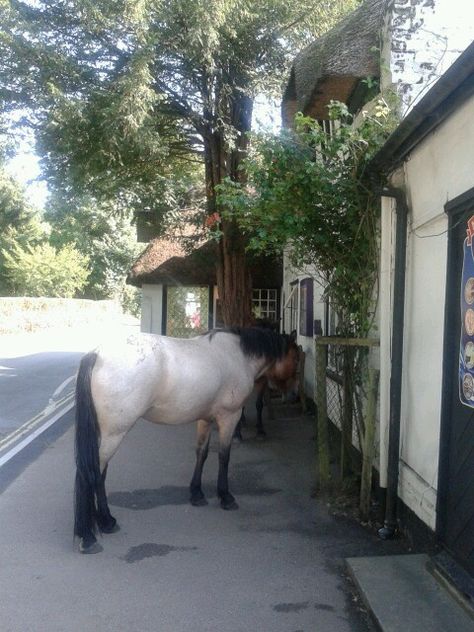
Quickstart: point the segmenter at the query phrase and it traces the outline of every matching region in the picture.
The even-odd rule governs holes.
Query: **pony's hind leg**
[[[97,497],[97,524],[101,532],[106,534],[113,533],[120,530],[115,518],[111,515],[108,504],[105,488],[105,480],[107,472],[107,467],[106,465],[102,472],[100,482],[97,488],[96,499]]]
[[[203,467],[208,455],[209,444],[211,432],[211,422],[204,420],[199,420],[197,423],[197,435],[196,458],[196,463],[192,479],[190,485],[190,501],[193,506],[202,506],[207,504],[207,501],[202,491],[201,484],[202,473]]]
[[[257,420],[257,438],[265,438],[266,434],[263,424],[263,410],[265,393],[267,392],[267,384],[266,380],[262,380],[261,382],[257,384],[257,396],[256,400]]]
[[[221,507],[226,510],[233,510],[238,509],[238,505],[233,496],[229,491],[228,482],[228,468],[233,434],[236,426],[240,418],[241,413],[240,409],[238,412],[217,418],[217,422],[219,434],[219,466],[217,488],[217,492],[221,502]]]
[[[105,486],[105,481],[107,473],[108,463],[118,448],[126,433],[120,433],[112,435],[103,432],[101,438],[99,450],[99,456],[101,476],[96,489],[96,499],[97,503],[96,514],[96,521],[100,532],[107,534],[113,533],[120,530],[116,520],[111,514],[108,504]]]

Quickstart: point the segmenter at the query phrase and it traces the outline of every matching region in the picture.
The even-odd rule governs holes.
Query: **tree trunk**
[[[248,326],[252,321],[252,282],[246,254],[246,242],[235,221],[221,219],[220,226],[222,236],[217,245],[217,260],[216,267],[218,292],[224,326]],[[244,182],[245,174],[239,167],[245,155],[248,143],[247,133],[251,130],[252,101],[249,97],[243,96],[239,93],[230,100],[228,108],[229,119],[232,125],[238,132],[238,136],[233,146],[229,148],[220,129],[210,129],[204,140],[206,176],[206,189],[208,214],[220,213],[216,198],[215,187],[229,176],[233,181]]]
[[[249,326],[252,320],[251,296],[252,284],[250,271],[247,264],[244,239],[239,235],[234,222],[223,222],[221,227],[223,234],[218,245],[217,276],[217,283],[223,321],[226,326]]]

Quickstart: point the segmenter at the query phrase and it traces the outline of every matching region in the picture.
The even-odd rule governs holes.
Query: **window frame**
[[[299,334],[308,337],[312,337],[314,332],[314,306],[313,302],[314,292],[313,288],[314,284],[312,277],[307,277],[307,278],[300,280],[299,303]]]

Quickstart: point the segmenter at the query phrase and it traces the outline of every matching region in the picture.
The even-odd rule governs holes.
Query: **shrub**
[[[28,296],[42,296],[72,298],[85,287],[89,274],[89,259],[80,253],[72,245],[67,245],[58,250],[46,243],[33,246],[22,247],[17,244],[12,247],[10,251],[3,250],[6,272],[16,293]]]

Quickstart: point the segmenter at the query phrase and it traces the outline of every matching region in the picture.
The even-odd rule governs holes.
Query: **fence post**
[[[327,396],[326,373],[326,356],[325,347],[322,343],[318,345],[318,340],[316,337],[315,342],[316,392],[317,417],[318,435],[318,450],[319,472],[319,486],[321,490],[328,490],[330,476],[329,465],[328,421],[327,416]]]
[[[353,397],[352,380],[353,376],[352,371],[352,362],[354,355],[352,348],[345,346],[344,351],[343,382],[343,409],[341,435],[340,479],[343,480],[352,471],[351,464],[350,453],[352,446],[353,424]]]
[[[305,415],[307,411],[306,399],[305,384],[305,361],[306,355],[301,345],[299,345],[299,364],[298,371],[299,369],[298,382],[298,392],[302,411]]]
[[[369,367],[368,374],[368,391],[367,406],[365,424],[365,430],[362,453],[363,457],[360,494],[360,515],[363,520],[368,520],[369,516],[372,476],[372,470],[375,445],[374,440],[375,432],[376,408],[378,389],[379,370]]]

